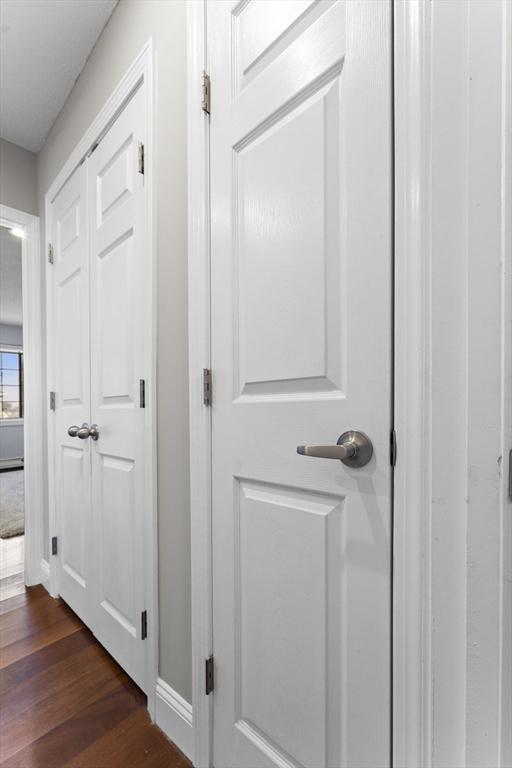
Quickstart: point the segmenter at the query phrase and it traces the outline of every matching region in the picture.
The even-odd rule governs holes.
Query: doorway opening
[[[45,558],[44,535],[44,516],[45,510],[43,433],[42,308],[41,304],[42,272],[40,260],[39,217],[0,204],[0,506],[0,599],[7,599],[23,592],[26,586],[48,582],[48,564]]]
[[[25,497],[24,490],[24,395],[23,374],[24,362],[23,339],[22,256],[22,239],[25,230],[17,227],[0,226],[0,601],[24,592]]]

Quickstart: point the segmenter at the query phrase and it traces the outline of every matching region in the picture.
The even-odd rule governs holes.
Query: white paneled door
[[[144,401],[147,376],[148,329],[151,325],[150,253],[146,247],[147,203],[145,180],[139,164],[139,146],[145,143],[144,91],[142,86],[52,203],[54,263],[49,273],[54,282],[55,319],[53,336],[56,398],[55,429],[59,581],[59,593],[82,618],[112,655],[144,690],[145,684],[144,610],[145,578],[144,522],[147,493],[147,412]],[[85,422],[90,434],[71,436],[69,426],[81,427]]]
[[[145,409],[141,407],[140,380],[144,378],[148,324],[151,320],[148,299],[151,290],[146,243],[146,209],[144,177],[138,169],[138,144],[145,142],[143,94],[139,91],[92,154],[88,168],[90,199],[93,213],[90,219],[91,353],[91,420],[100,426],[100,438],[92,444],[92,514],[98,543],[93,552],[93,581],[97,611],[97,637],[141,686],[144,680],[144,655],[141,651],[141,612],[144,607],[144,554],[145,456]]]
[[[387,766],[390,760],[391,484],[390,448],[392,375],[392,181],[391,4],[386,0],[244,0],[240,2],[208,2],[208,53],[212,90],[210,125],[211,200],[212,434],[213,623],[215,682],[213,713],[213,763],[221,768],[323,768]],[[348,429],[366,433],[374,447],[371,460],[358,468],[333,459],[298,454],[300,444],[332,446]]]
[[[53,356],[53,370],[56,393],[54,423],[54,500],[58,511],[65,510],[65,514],[61,516],[58,553],[60,566],[60,593],[87,625],[91,625],[94,613],[91,592],[91,564],[89,556],[93,543],[91,512],[91,448],[89,440],[81,440],[68,434],[68,427],[88,422],[90,413],[89,336],[89,284],[87,180],[85,167],[81,164],[53,202],[50,239],[53,251],[53,264],[48,274],[52,284],[53,308],[53,329],[49,341]]]

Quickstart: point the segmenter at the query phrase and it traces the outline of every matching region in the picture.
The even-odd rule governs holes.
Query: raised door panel
[[[86,521],[85,516],[89,511],[83,504],[77,503],[77,499],[89,498],[90,473],[87,466],[89,457],[77,442],[76,447],[62,446],[60,459],[62,491],[61,500],[62,504],[60,557],[63,571],[81,587],[85,589],[87,585],[88,557],[86,534]]]
[[[132,171],[133,153],[133,135],[130,135],[122,145],[118,147],[113,155],[98,174],[97,183],[97,220],[101,225],[131,196],[133,175]]]
[[[325,9],[326,0],[287,0],[283,2],[274,2],[271,14],[265,2],[257,2],[242,0],[233,8],[233,83],[238,90],[245,87],[287,48],[292,40],[299,36]]]
[[[67,265],[72,257],[74,244],[78,250],[80,238],[84,235],[83,227],[87,225],[82,219],[81,214],[81,199],[78,197],[73,200],[59,216],[57,224],[57,234],[56,243],[57,247],[56,260],[57,264]]]
[[[117,403],[134,407],[136,389],[134,377],[134,351],[133,347],[135,314],[132,310],[134,291],[133,281],[134,271],[133,231],[129,229],[108,248],[99,254],[96,269],[96,280],[98,323],[102,329],[97,351],[96,370],[98,390],[102,403],[106,405]]]
[[[335,72],[332,81],[277,119],[273,119],[235,147],[233,187],[236,191],[235,218],[234,268],[238,271],[238,320],[239,394],[276,395],[314,391],[342,393],[343,368],[342,358],[346,343],[343,318],[345,304],[343,275],[345,255],[341,235],[343,212],[341,193],[339,110],[340,72]]]
[[[101,607],[133,637],[137,637],[136,594],[133,561],[134,552],[137,545],[135,539],[134,474],[133,461],[106,456],[102,456],[103,463],[101,481],[101,525],[99,545],[99,553],[101,578],[99,599]]]
[[[84,370],[84,362],[87,351],[83,346],[85,340],[82,331],[82,321],[84,314],[88,315],[88,297],[84,289],[84,276],[82,268],[78,268],[56,286],[56,295],[55,300],[57,325],[56,334],[56,342],[60,351],[58,359],[59,369],[59,397],[62,405],[69,409],[74,406],[87,407],[88,404],[84,402],[84,377],[88,375],[88,370]]]
[[[275,753],[292,764],[321,766],[340,764],[340,722],[334,717],[342,683],[338,652],[346,622],[339,565],[345,556],[344,500],[261,483],[239,481],[238,486],[235,557],[236,567],[235,583],[236,587],[235,632],[237,639],[235,682],[236,695],[234,719],[238,730],[267,753]]]
[[[88,355],[88,340],[86,324],[88,320],[88,275],[87,252],[87,225],[84,219],[86,205],[83,178],[83,170],[79,168],[61,191],[53,205],[53,221],[54,236],[53,240],[54,262],[51,274],[54,279],[55,333],[56,354],[55,359],[60,401],[65,406],[89,406],[85,401],[88,394],[86,380],[89,372],[83,368]]]

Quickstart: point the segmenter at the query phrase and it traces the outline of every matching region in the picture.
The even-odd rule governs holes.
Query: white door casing
[[[54,262],[48,274],[53,282],[52,351],[53,380],[56,393],[53,435],[58,573],[57,590],[140,687],[147,690],[146,646],[141,612],[146,611],[147,552],[145,522],[150,495],[147,451],[150,413],[141,399],[141,380],[146,384],[150,376],[147,347],[152,321],[151,251],[147,246],[148,224],[147,187],[144,174],[139,172],[139,144],[145,145],[147,132],[144,82],[53,200],[50,217]],[[69,437],[67,428],[84,423],[98,425],[100,439]]]
[[[24,384],[23,446],[24,454],[24,468],[25,568],[24,573],[26,586],[48,581],[43,560],[43,511],[45,458],[43,451],[43,372],[42,357],[44,346],[44,336],[42,320],[43,278],[43,262],[41,258],[39,217],[0,203],[0,225],[9,228],[18,227],[24,229],[24,236],[21,241],[23,318]]]
[[[213,764],[241,768],[261,766],[385,766],[390,760],[391,472],[389,446],[391,417],[392,144],[391,123],[391,5],[386,2],[255,2],[208,2],[208,67],[212,83],[210,130],[211,196],[211,359],[213,374],[212,441],[213,639],[216,673],[213,712]],[[349,428],[369,434],[375,455],[366,468],[350,469],[336,461],[297,456],[297,444],[332,444]]]
[[[53,250],[53,264],[48,274],[53,283],[53,378],[56,395],[54,422],[54,448],[55,494],[59,568],[59,592],[86,624],[94,626],[94,611],[91,596],[91,564],[89,555],[93,544],[91,512],[91,474],[90,441],[68,436],[68,427],[89,421],[90,408],[89,335],[89,282],[87,181],[85,165],[80,165],[56,197],[52,207],[52,228],[50,239]]]
[[[99,425],[100,439],[91,443],[93,488],[92,512],[94,521],[95,543],[92,554],[98,638],[141,687],[145,688],[145,658],[141,635],[141,613],[145,609],[144,528],[145,480],[145,431],[147,412],[141,403],[140,381],[147,379],[144,350],[148,317],[147,297],[150,293],[150,254],[146,247],[146,212],[144,175],[139,172],[138,155],[139,143],[145,144],[144,94],[142,85],[91,155],[88,166],[91,211],[90,250],[91,280],[91,422]]]

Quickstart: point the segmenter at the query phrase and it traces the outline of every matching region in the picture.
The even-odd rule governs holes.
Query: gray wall
[[[158,337],[158,472],[160,617],[160,676],[187,700],[191,699],[190,539],[188,439],[187,280],[186,224],[186,9],[184,0],[121,0],[92,53],[38,157],[38,187],[40,216],[44,210],[44,194],[79,140],[148,38],[153,35],[157,82],[155,128],[157,161]]]
[[[0,139],[0,203],[33,215],[38,215],[37,190],[37,160],[36,155],[4,139]]]
[[[0,424],[0,460],[21,459],[24,455],[24,438],[23,425],[10,423],[7,421]]]
[[[9,325],[4,323],[0,323],[0,345],[6,345],[10,346],[23,347],[23,327],[20,325]]]
[[[0,421],[0,460],[20,458],[24,457],[24,441],[23,424],[14,424],[7,421]],[[22,326],[0,324],[0,347],[6,346],[23,347],[23,331]]]

